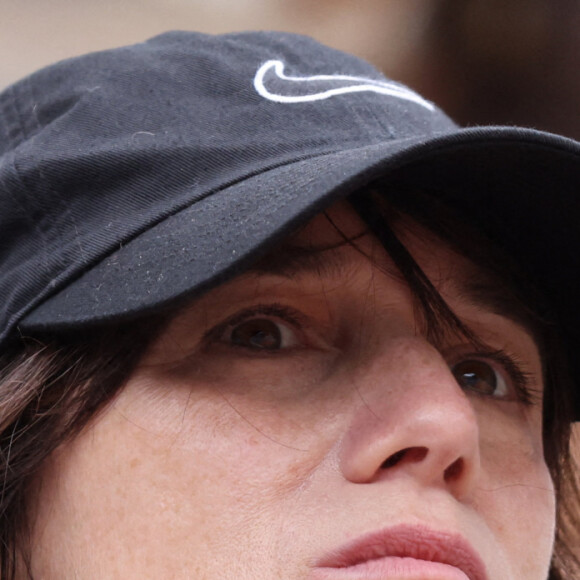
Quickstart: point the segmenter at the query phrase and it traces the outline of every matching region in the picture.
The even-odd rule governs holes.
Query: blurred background
[[[391,77],[406,83],[441,106],[460,124],[517,124],[552,131],[580,139],[580,3],[576,0],[47,0],[0,0],[0,88],[41,67],[57,60],[91,51],[137,42],[169,29],[190,29],[213,33],[265,28],[297,32],[310,35],[329,45],[354,53],[369,60]],[[580,429],[576,444],[580,461]]]
[[[136,42],[169,29],[191,29],[214,32],[267,28],[299,32],[310,35],[332,46],[352,52],[371,61],[390,76],[406,83],[440,105],[461,124],[518,124],[549,130],[580,139],[580,115],[577,105],[580,99],[580,3],[576,0],[65,0],[0,0],[0,88],[47,63],[86,52]]]

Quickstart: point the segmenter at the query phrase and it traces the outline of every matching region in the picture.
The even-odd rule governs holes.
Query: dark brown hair
[[[0,356],[0,469],[3,475],[0,503],[0,579],[11,580],[22,574],[32,578],[28,540],[33,523],[29,512],[31,503],[30,490],[47,458],[60,444],[76,435],[115,395],[122,387],[147,347],[175,312],[152,318],[51,336],[21,337]],[[395,234],[396,224],[401,214],[408,215],[481,267],[492,272],[530,315],[543,356],[546,390],[544,413],[544,437],[546,460],[556,486],[558,505],[558,531],[550,580],[576,577],[579,569],[573,550],[580,525],[578,492],[575,488],[569,450],[571,416],[569,400],[573,387],[568,374],[563,349],[554,326],[534,313],[543,310],[536,295],[529,289],[523,292],[514,276],[512,267],[488,240],[475,239],[474,234],[445,208],[435,205],[432,198],[403,184],[379,184],[352,197],[351,204],[383,244],[412,290],[427,331],[436,334],[442,324],[457,332],[470,334],[448,307]],[[398,192],[386,201],[378,191]]]
[[[64,334],[58,337],[42,338],[22,337],[0,356],[0,467],[2,475],[0,501],[0,579],[11,580],[27,570],[30,578],[30,556],[27,552],[30,520],[30,503],[29,491],[46,459],[60,444],[76,435],[115,394],[127,379],[149,343],[157,334],[160,324],[156,319],[108,328],[87,330],[84,334]]]

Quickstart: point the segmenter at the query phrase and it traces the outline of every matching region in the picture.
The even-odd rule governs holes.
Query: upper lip
[[[363,536],[342,546],[328,554],[316,563],[317,567],[336,568],[345,568],[376,559],[387,557],[404,557],[446,564],[457,568],[464,572],[470,580],[488,580],[484,565],[480,557],[471,545],[461,535],[449,532],[432,530],[426,527],[411,525],[400,525]]]

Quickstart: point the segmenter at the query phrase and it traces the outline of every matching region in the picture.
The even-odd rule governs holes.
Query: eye
[[[259,304],[235,314],[206,332],[203,341],[207,348],[215,346],[244,349],[252,353],[274,353],[307,345],[313,339],[305,329],[312,325],[308,318],[302,313],[288,306],[277,304]]]
[[[451,367],[451,370],[458,383],[463,389],[475,392],[482,395],[503,398],[509,395],[509,389],[504,378],[497,372],[491,364],[485,361],[476,359],[460,361]]]
[[[225,342],[240,347],[255,351],[268,351],[273,352],[293,347],[299,343],[295,330],[289,325],[279,321],[268,318],[251,318],[234,324],[230,324],[224,331],[221,338],[221,342]]]
[[[260,304],[244,309],[211,328],[204,335],[202,341],[205,349],[219,348],[222,353],[228,352],[235,354],[233,349],[237,349],[237,355],[256,355],[295,354],[298,350],[311,353],[318,352],[334,352],[333,339],[329,334],[330,330],[319,320],[306,315],[301,311],[285,304],[273,303],[271,304]]]

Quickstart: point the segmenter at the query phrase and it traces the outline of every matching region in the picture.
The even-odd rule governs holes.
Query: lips
[[[468,542],[459,535],[431,530],[425,527],[405,525],[401,525],[364,536],[351,542],[322,558],[316,565],[313,580],[351,579],[356,580],[379,580],[384,578],[450,580],[488,580],[482,560]]]

